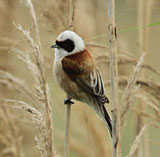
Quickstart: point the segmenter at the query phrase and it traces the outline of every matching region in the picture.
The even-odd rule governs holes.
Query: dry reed
[[[0,155],[2,156],[9,155],[9,154],[13,156],[14,157],[22,157],[21,144],[22,137],[20,136],[19,129],[16,124],[16,120],[13,118],[11,110],[7,105],[8,104],[4,102],[6,101],[0,100],[0,112],[1,126],[1,128],[2,126],[4,131],[2,135],[2,133],[0,133],[0,137],[1,145],[2,145],[0,149]]]
[[[159,105],[154,101],[153,103],[153,100],[148,100],[148,98],[147,97],[143,95],[144,96],[140,95],[136,95],[136,97],[141,99],[141,101],[142,99],[144,103],[145,101],[146,106],[147,106],[152,110],[153,110],[155,114],[157,117],[158,118],[160,119],[160,110]]]
[[[30,101],[35,102],[36,100],[34,96],[34,93],[32,89],[28,87],[26,83],[22,80],[14,76],[10,73],[3,70],[0,70],[0,83],[1,83],[7,86],[11,89],[15,89],[16,91],[30,100]]]
[[[158,101],[160,101],[160,96],[158,94],[160,91],[160,85],[154,81],[155,82],[148,80],[143,80],[145,79],[141,80],[143,79],[137,79],[135,83],[136,85],[140,85],[140,86],[143,90],[151,95]],[[119,78],[119,86],[126,86],[128,83],[128,78],[123,76],[122,76],[120,77]],[[106,86],[111,84],[109,83],[111,82],[106,82],[105,84]]]
[[[139,62],[132,56],[128,56],[128,53],[122,54],[125,52],[120,51],[119,53],[121,54],[117,55],[117,61],[118,65],[126,65],[130,64],[134,66]],[[99,65],[100,64],[109,64],[109,56],[107,55],[100,55],[102,56],[97,56],[96,59]],[[158,76],[160,77],[160,72],[151,66],[147,64],[142,64],[141,66],[142,68],[150,71],[154,73]],[[100,44],[99,46],[101,46]]]
[[[113,0],[108,0],[107,6],[108,16],[107,21],[108,19],[108,26],[109,40],[110,62],[110,72],[111,90],[111,95],[112,113],[112,128],[113,146],[113,157],[121,156],[119,140],[120,140],[120,134],[122,134],[118,131],[120,127],[120,117],[119,110],[118,93],[118,76],[117,57],[117,41],[116,43],[117,37],[115,21],[115,1]]]
[[[20,30],[27,40],[33,51],[34,56],[34,60],[31,59],[29,55],[24,55],[20,57],[28,66],[32,73],[35,79],[35,83],[34,92],[36,96],[36,97],[39,101],[39,104],[41,104],[41,113],[43,116],[43,123],[41,122],[39,123],[43,126],[39,127],[39,132],[40,136],[36,138],[37,144],[42,156],[45,157],[54,157],[56,156],[56,152],[53,143],[53,128],[51,106],[49,90],[49,87],[45,77],[44,64],[43,52],[40,39],[39,33],[39,29],[38,27],[36,14],[31,0],[26,0],[26,5],[29,7],[33,22],[33,25],[35,29],[36,36],[36,40],[35,42],[31,36],[30,37],[30,32],[23,29],[21,25],[16,25],[16,28]],[[35,59],[35,64],[34,62]]]
[[[57,1],[58,0],[53,0],[50,5],[51,6],[47,7],[45,11],[36,18],[36,23],[37,23],[43,18],[47,16],[45,15],[47,15],[49,11],[53,9],[53,3],[54,5]],[[16,48],[16,46],[18,46],[24,39],[25,41],[24,37],[25,39],[24,35],[22,35],[19,40],[15,41],[17,42],[13,41],[12,42],[10,47],[7,51],[9,52]],[[27,30],[29,31],[27,32],[31,32],[34,27],[35,29],[35,25],[34,20],[31,25]],[[2,39],[8,42],[9,41],[11,40],[9,39],[6,40],[3,36],[3,38],[0,38],[2,41]],[[25,3],[26,0],[22,0],[22,3],[24,1]],[[26,1],[26,5],[29,5],[27,3]]]
[[[144,134],[145,129],[146,130],[147,125],[144,125],[140,131],[132,145],[128,155],[126,156],[129,157],[133,157],[135,152],[136,152],[136,151],[138,147],[138,145],[142,139],[141,139],[143,134]]]
[[[86,150],[88,151],[87,156],[95,157],[98,156],[111,156],[112,152],[110,149],[111,147],[110,143],[111,145],[110,137],[108,138],[106,137],[107,133],[103,126],[103,122],[98,119],[98,117],[94,117],[96,116],[91,114],[92,110],[88,109],[88,107],[86,106],[80,106],[82,107],[77,109],[79,112],[81,108],[83,110],[77,114],[79,123],[82,129],[81,131],[83,131],[85,136],[84,139],[85,139],[85,143],[84,150],[88,149]],[[98,121],[95,123],[96,119]]]
[[[147,2],[145,4],[142,0],[138,0],[140,1],[137,1],[138,5],[138,13],[137,24],[140,25],[145,25],[149,23],[150,21],[150,12],[151,10],[149,6],[151,1],[149,0],[145,1]],[[148,46],[149,38],[148,29],[141,29],[138,31],[139,35],[138,33],[139,38],[138,43],[138,47],[140,51],[140,53],[148,53]],[[138,156],[149,157],[148,142],[147,131],[146,129],[145,136],[143,138],[143,145],[139,146],[142,148],[142,155],[139,154],[138,149],[135,155]],[[136,125],[136,135],[138,134],[142,126],[145,124],[145,120],[139,115],[138,114]],[[138,107],[139,107],[139,110],[146,110],[140,103]],[[144,71],[142,71],[141,75],[142,79],[144,75]],[[143,90],[141,94],[144,95]]]
[[[160,122],[160,119],[152,115],[145,112],[133,109],[131,110],[134,111],[136,113],[137,113],[143,117],[150,118],[158,122]]]
[[[144,55],[142,55],[139,60],[139,61],[134,69],[134,70],[130,77],[128,81],[128,83],[123,93],[121,101],[121,106],[124,106],[121,109],[121,123],[122,129],[124,124],[126,114],[130,107],[130,102],[133,95],[132,96],[133,92],[135,95],[135,92],[137,92],[137,88],[135,91],[135,88],[134,88],[139,72],[144,59]]]
[[[13,55],[16,54],[18,58],[26,64],[29,70],[28,75],[32,75],[35,84],[29,85],[26,79],[25,81],[20,78],[16,77],[14,73],[8,72],[5,70],[9,68],[6,61],[6,66],[0,70],[0,83],[8,87],[11,91],[16,91],[14,99],[16,99],[20,94],[21,100],[3,99],[0,98],[0,116],[1,124],[0,131],[0,156],[9,156],[13,155],[15,157],[23,156],[21,148],[22,141],[18,126],[16,123],[15,115],[11,114],[13,109],[19,110],[28,117],[32,117],[32,121],[36,128],[36,135],[35,139],[37,143],[37,147],[41,153],[41,156],[45,157],[54,156],[52,155],[58,156],[55,152],[55,148],[53,144],[51,109],[50,94],[44,67],[48,63],[44,63],[44,56],[39,34],[38,23],[42,18],[48,22],[47,24],[51,24],[52,30],[49,27],[45,28],[47,31],[54,31],[53,36],[58,34],[61,30],[68,29],[68,22],[71,29],[76,30],[73,28],[75,16],[76,0],[66,1],[67,2],[54,0],[56,1],[46,2],[49,4],[46,8],[44,12],[37,17],[36,16],[34,8],[30,0],[26,0],[29,9],[33,20],[30,27],[25,31],[22,26],[16,25],[22,33],[18,40],[12,39],[12,34],[8,37],[0,36],[1,45],[0,50],[2,52],[9,52]],[[128,125],[124,126],[125,121],[128,120],[127,112],[133,112],[141,118],[139,119],[148,119],[140,126],[144,128],[137,130],[137,136],[132,144],[127,157],[133,156],[137,151],[142,152],[145,157],[153,152],[151,144],[149,144],[149,148],[144,150],[140,145],[143,141],[143,136],[145,139],[146,127],[151,126],[160,130],[159,121],[160,123],[160,104],[159,106],[160,98],[159,94],[160,92],[160,84],[153,79],[155,75],[159,79],[160,74],[159,70],[154,68],[146,62],[139,65],[139,70],[136,69],[139,62],[133,54],[135,52],[128,52],[128,48],[126,52],[118,49],[118,55],[116,56],[118,67],[121,71],[121,66],[124,66],[127,71],[125,71],[125,76],[122,76],[120,72],[117,81],[104,83],[106,86],[110,85],[113,87],[113,83],[118,82],[119,87],[117,91],[128,88],[127,92],[122,93],[123,97],[123,111],[122,130],[125,131],[124,127],[128,127]],[[70,141],[70,150],[80,156],[90,156],[94,157],[99,156],[107,156],[110,151],[108,146],[108,142],[105,136],[103,128],[91,117],[93,116],[87,117],[86,113],[78,116],[81,117],[79,126],[87,128],[87,130],[79,133],[79,134],[88,138],[88,142],[86,146],[79,138],[72,138]],[[150,38],[147,34],[148,28],[147,29],[143,29],[138,33],[142,35],[144,32],[143,40],[138,46],[142,48],[139,52],[147,52]],[[96,58],[97,63],[108,66],[111,60],[110,56],[105,53],[105,54]],[[151,0],[147,0],[146,5],[146,17],[141,16],[143,11],[139,6],[139,22],[144,18],[148,18],[152,8],[147,3]],[[22,50],[16,46],[27,40],[34,53],[27,52],[31,50],[29,49]],[[86,46],[103,49],[108,51],[110,47],[102,44],[92,43],[87,43]],[[57,131],[54,132],[59,141],[63,141],[63,131]],[[148,72],[151,72],[152,80],[148,77],[144,78],[140,76],[142,72],[142,76]],[[35,29],[36,39],[33,39],[29,33]],[[69,18],[70,22],[67,21],[69,6],[70,2],[70,9]],[[141,103],[145,110],[142,110],[137,107]],[[112,35],[116,35],[114,28],[110,26],[111,30],[113,30]],[[98,4],[98,2],[90,1],[89,4]],[[134,69],[135,72],[130,76],[129,72]],[[152,120],[152,125],[147,124],[150,119]],[[85,11],[80,4],[80,10]],[[134,130],[126,129],[132,133]],[[61,144],[59,149],[63,152]],[[148,138],[147,141],[155,142]],[[124,134],[127,132],[119,132],[120,134]],[[77,17],[80,16],[80,12],[78,12]],[[113,109],[114,113],[116,113],[115,107]],[[79,109],[76,113],[82,112]],[[5,9],[1,6],[0,4],[0,9]],[[85,122],[81,122],[83,117]],[[145,153],[150,149],[151,152]],[[97,10],[99,6],[95,5]],[[148,25],[149,21],[144,23]],[[119,137],[120,142],[121,144],[121,137]],[[137,1],[139,5],[141,1]],[[149,71],[141,71],[146,69]],[[132,118],[132,114],[128,116]],[[137,25],[144,25],[142,23]],[[134,127],[139,125],[137,123]],[[38,4],[38,10],[40,7]],[[113,46],[116,43],[112,43]],[[115,100],[112,97],[111,100]],[[13,108],[10,108],[12,104]],[[157,142],[156,145],[160,143]]]

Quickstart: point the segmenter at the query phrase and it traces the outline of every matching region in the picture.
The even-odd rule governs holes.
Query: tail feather
[[[109,131],[111,138],[112,136],[112,122],[110,117],[107,111],[108,110],[106,110],[104,105],[102,105],[101,108],[103,119]]]
[[[90,104],[90,105],[96,112],[99,118],[104,121],[107,128],[110,134],[110,135],[112,139],[112,121],[109,114],[108,113],[104,105],[105,103],[109,103],[109,101],[107,97],[103,96],[104,97],[96,97],[96,99],[91,99],[95,101],[91,103],[90,102],[92,101],[89,101],[88,104]]]

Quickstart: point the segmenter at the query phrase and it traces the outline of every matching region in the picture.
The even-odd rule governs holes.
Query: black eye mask
[[[57,45],[61,48],[62,48],[68,52],[69,53],[73,51],[75,47],[75,46],[73,41],[69,39],[67,39],[63,41],[56,41],[56,45]]]

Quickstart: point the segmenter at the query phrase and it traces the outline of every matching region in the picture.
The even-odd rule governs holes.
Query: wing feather
[[[95,95],[96,96],[103,96],[104,94],[104,87],[101,76],[98,69],[97,68],[95,69],[88,74],[84,76],[82,75],[80,75],[76,78],[76,82],[85,90],[86,90],[91,94]]]
[[[87,50],[84,51],[76,54],[75,54],[65,57],[62,61],[62,66],[64,70],[72,80],[76,82],[83,90],[97,97],[98,101],[100,101],[100,104],[104,104],[106,101],[107,103],[109,102],[107,97],[105,96],[104,91],[105,93],[103,81],[100,73],[98,69],[94,64],[93,58]]]
[[[100,73],[97,67],[94,66],[93,58],[91,56],[88,51],[84,51],[76,54],[65,57],[62,61],[62,65],[63,69],[70,78],[72,80],[87,93],[91,94],[96,101],[96,102],[93,107],[95,108],[95,110],[99,116],[101,118],[104,120],[106,125],[109,130],[111,136],[112,138],[112,122],[110,117],[106,109],[105,108],[104,104],[109,102],[108,98],[105,95],[105,93],[103,81]]]

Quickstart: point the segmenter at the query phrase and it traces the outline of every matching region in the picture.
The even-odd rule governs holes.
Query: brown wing
[[[82,75],[77,77],[76,81],[79,86],[80,86],[85,90],[91,94],[97,97],[97,98],[100,103],[100,104],[109,103],[109,101],[107,97],[106,97],[104,92],[105,92],[102,78],[101,77],[99,70],[96,68],[87,75],[86,76]]]
[[[81,88],[87,92],[97,97],[99,101],[103,104],[106,102],[108,103],[108,100],[104,94],[104,87],[103,83],[102,78],[98,69],[95,67],[94,62],[92,57],[88,51],[84,51],[79,53],[65,57],[62,61],[62,65],[64,70],[72,80],[76,82]]]
[[[72,80],[76,82],[83,90],[91,94],[97,101],[98,105],[94,106],[96,111],[101,119],[102,117],[109,131],[112,138],[112,122],[110,117],[106,109],[105,108],[104,104],[109,102],[108,98],[104,95],[104,87],[102,79],[99,71],[94,65],[93,59],[88,51],[84,51],[79,53],[65,57],[62,61],[62,66],[64,70]]]
[[[67,56],[63,58],[62,63],[63,68],[66,73],[73,76],[76,75],[86,74],[91,71],[94,67],[94,63],[93,58],[89,52],[85,50],[84,51],[74,54]]]

